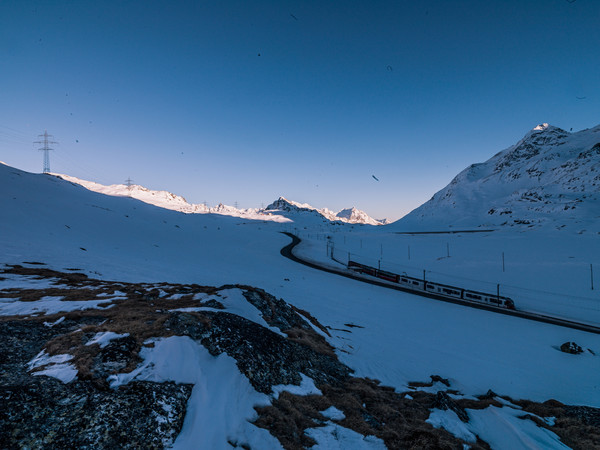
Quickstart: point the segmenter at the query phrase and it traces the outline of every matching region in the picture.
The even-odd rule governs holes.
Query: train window
[[[402,278],[401,281],[406,283],[407,282],[409,281],[405,278]]]
[[[415,285],[419,285],[419,283],[415,281],[413,281],[412,284]]]

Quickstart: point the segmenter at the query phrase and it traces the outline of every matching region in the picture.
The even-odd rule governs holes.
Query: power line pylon
[[[44,158],[43,173],[50,173],[49,150],[54,150],[48,146],[51,144],[58,144],[58,141],[53,141],[48,138],[54,137],[48,134],[46,129],[43,134],[37,136],[39,137],[43,137],[43,141],[36,141],[33,143],[39,144],[43,144],[43,147],[37,150],[44,152]]]
[[[125,180],[125,181],[127,188],[129,192],[130,197],[131,196],[131,192],[133,185],[133,180],[129,179],[131,178],[129,176],[127,180]]]

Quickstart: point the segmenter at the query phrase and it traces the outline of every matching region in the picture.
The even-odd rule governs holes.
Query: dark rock
[[[308,330],[312,330],[311,326],[299,315],[295,312],[291,306],[282,299],[278,299],[261,289],[253,288],[245,290],[243,294],[247,301],[257,308],[261,313],[266,322],[271,326],[279,328],[282,332],[294,328],[299,328]]]
[[[498,396],[494,391],[490,390],[488,390],[485,395],[481,396],[478,397],[481,399],[492,399]]]
[[[565,342],[560,346],[560,350],[563,352],[573,354],[579,354],[583,352],[583,349],[578,345],[574,342]]]
[[[215,356],[224,352],[236,359],[238,367],[257,391],[268,394],[272,392],[272,386],[282,384],[292,384],[299,385],[301,381],[300,372],[311,378],[317,383],[336,385],[349,377],[351,370],[332,356],[321,354],[309,347],[290,340],[240,316],[225,312],[204,311],[201,313],[209,319],[208,324],[199,320],[194,314],[184,313],[173,314],[164,324],[177,335],[186,335],[200,342]]]
[[[133,382],[117,390],[109,389],[99,383],[77,380],[67,384],[46,376],[34,376],[27,371],[27,363],[43,349],[46,342],[73,328],[74,323],[68,319],[53,327],[45,327],[41,321],[14,320],[2,322],[0,329],[0,417],[0,448],[162,448],[171,444],[181,429],[188,399],[191,394],[192,386],[169,383]],[[133,345],[130,339],[122,338],[112,342],[99,354],[95,363],[100,371],[107,373],[111,363],[120,367],[127,351]]]
[[[572,406],[568,405],[564,407],[565,414],[568,416],[577,418],[585,424],[593,427],[600,428],[600,408],[596,408],[583,406]]]
[[[100,351],[100,353],[94,358],[93,371],[96,377],[103,379],[114,373],[122,372],[128,366],[132,353],[139,351],[137,342],[133,337],[128,336],[110,341],[108,345]]]
[[[436,396],[434,407],[438,409],[445,410],[451,410],[455,412],[461,421],[468,423],[469,419],[468,415],[464,409],[459,406],[443,391],[439,391]]]
[[[447,386],[448,387],[450,387],[450,383],[449,380],[438,375],[431,375],[430,377],[432,381],[432,384],[436,382],[439,382]]]
[[[0,402],[3,406],[0,412],[0,448],[162,448],[173,443],[182,426],[187,402],[192,390],[192,385],[178,385],[174,383],[132,382],[116,390],[99,390],[92,383],[79,381],[66,384],[50,377],[38,376],[26,384],[0,386]]]
[[[222,303],[221,303],[214,299],[210,299],[202,303],[203,308],[204,307],[208,307],[221,310],[224,310],[225,308]]]

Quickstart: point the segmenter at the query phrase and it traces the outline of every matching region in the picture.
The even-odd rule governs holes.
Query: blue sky
[[[600,124],[600,3],[595,0],[496,1],[217,1],[51,1],[3,0],[0,5],[0,160],[26,171],[42,172],[42,155],[32,143],[46,128],[59,143],[51,154],[51,170],[106,184],[122,183],[129,177],[148,188],[170,190],[193,202],[223,203],[249,207],[265,205],[280,196],[336,210],[354,205],[373,216],[397,219],[427,200],[469,164],[483,161],[514,143],[538,123],[545,122],[573,131]]]

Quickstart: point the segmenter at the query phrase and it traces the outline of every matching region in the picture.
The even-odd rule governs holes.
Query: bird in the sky
[[[298,19],[295,15],[290,13],[290,16],[297,21],[298,21]]]
[[[379,181],[379,180],[375,175],[371,175],[373,176],[371,177],[377,181]]]

